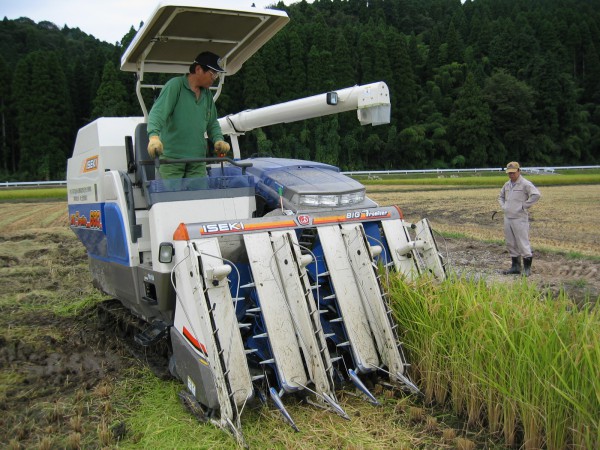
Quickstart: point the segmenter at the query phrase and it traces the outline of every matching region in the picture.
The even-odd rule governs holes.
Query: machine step
[[[156,343],[162,339],[166,336],[169,330],[168,326],[162,322],[154,322],[153,324],[142,332],[134,336],[135,342],[144,347],[150,346]]]

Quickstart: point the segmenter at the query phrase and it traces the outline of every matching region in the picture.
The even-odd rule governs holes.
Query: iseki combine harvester
[[[143,347],[168,342],[170,351],[169,371],[185,385],[185,401],[213,423],[230,431],[243,444],[240,414],[251,399],[272,400],[290,426],[297,427],[284,406],[286,396],[295,395],[347,418],[336,397],[336,388],[352,382],[373,405],[379,403],[363,381],[377,376],[408,391],[419,392],[408,376],[406,361],[380,274],[391,270],[412,278],[425,271],[442,280],[446,271],[427,220],[407,224],[397,207],[380,207],[365,195],[365,187],[332,166],[316,162],[276,158],[241,158],[238,136],[256,128],[355,110],[362,125],[389,124],[390,105],[389,90],[384,82],[352,87],[223,117],[218,121],[233,147],[233,158],[203,158],[210,174],[200,184],[186,179],[174,185],[161,180],[147,151],[147,109],[141,93],[144,85],[145,73],[185,74],[198,51],[208,50],[221,56],[226,73],[213,89],[217,99],[226,81],[290,20],[285,12],[268,9],[230,10],[220,2],[161,2],[122,56],[121,69],[136,74],[142,117],[99,118],[79,131],[72,158],[68,161],[68,205],[72,230],[86,247],[93,283],[148,325],[135,339]]]

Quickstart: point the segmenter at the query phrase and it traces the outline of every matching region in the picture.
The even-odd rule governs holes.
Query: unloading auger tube
[[[383,81],[364,85],[357,85],[342,89],[252,110],[252,109],[229,115],[219,119],[219,123],[224,135],[228,135],[232,141],[234,158],[240,158],[240,150],[237,137],[251,130],[276,124],[288,123],[350,111],[356,111],[358,119],[361,125],[381,125],[390,123],[390,96],[388,87]]]
[[[412,393],[420,393],[406,372],[408,366],[380,275],[379,264],[412,278],[425,268],[438,278],[444,278],[444,269],[430,228],[425,219],[415,226],[403,221],[399,209],[378,207],[372,209],[275,216],[231,222],[195,223],[181,224],[174,235],[175,263],[172,276],[178,293],[174,325],[171,329],[176,372],[199,402],[208,407],[208,417],[218,410],[220,419],[213,419],[219,426],[237,429],[235,435],[240,437],[239,418],[244,407],[256,392],[262,398],[271,397],[285,419],[294,429],[298,429],[280,398],[288,394],[299,394],[343,417],[349,418],[337,401],[335,391],[337,381],[351,380],[375,406],[379,403],[360,378],[377,372],[388,376],[390,381]],[[224,255],[233,243],[241,243],[245,251],[245,264],[234,263]],[[417,229],[418,239],[411,239],[409,230]],[[438,261],[430,266],[420,267],[419,262]],[[414,255],[415,251],[421,251],[420,259]]]

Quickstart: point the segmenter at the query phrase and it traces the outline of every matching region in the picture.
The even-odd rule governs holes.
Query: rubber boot
[[[503,272],[504,275],[519,274],[521,273],[521,266],[520,257],[511,257],[512,261],[512,265],[511,268]]]
[[[531,271],[532,257],[524,257],[523,260],[524,267],[523,274],[526,278],[527,277],[531,274]]]

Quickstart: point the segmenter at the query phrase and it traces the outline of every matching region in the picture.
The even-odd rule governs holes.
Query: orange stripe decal
[[[340,215],[340,216],[317,217],[316,216],[313,220],[313,224],[319,224],[330,223],[343,222],[349,220],[344,216]]]
[[[207,355],[207,351],[205,346],[196,339],[184,325],[183,330],[183,334],[194,347],[201,352],[202,352],[206,355]]]
[[[387,218],[391,216],[391,212],[383,210],[375,211],[350,212],[345,215],[332,216],[322,217],[315,217],[313,220],[313,224],[317,225],[321,224],[334,223],[347,222],[369,220],[378,220]]]
[[[254,223],[244,224],[244,230],[256,230],[274,228],[295,227],[296,225],[295,221],[291,220],[286,221],[272,222],[258,223]]]

